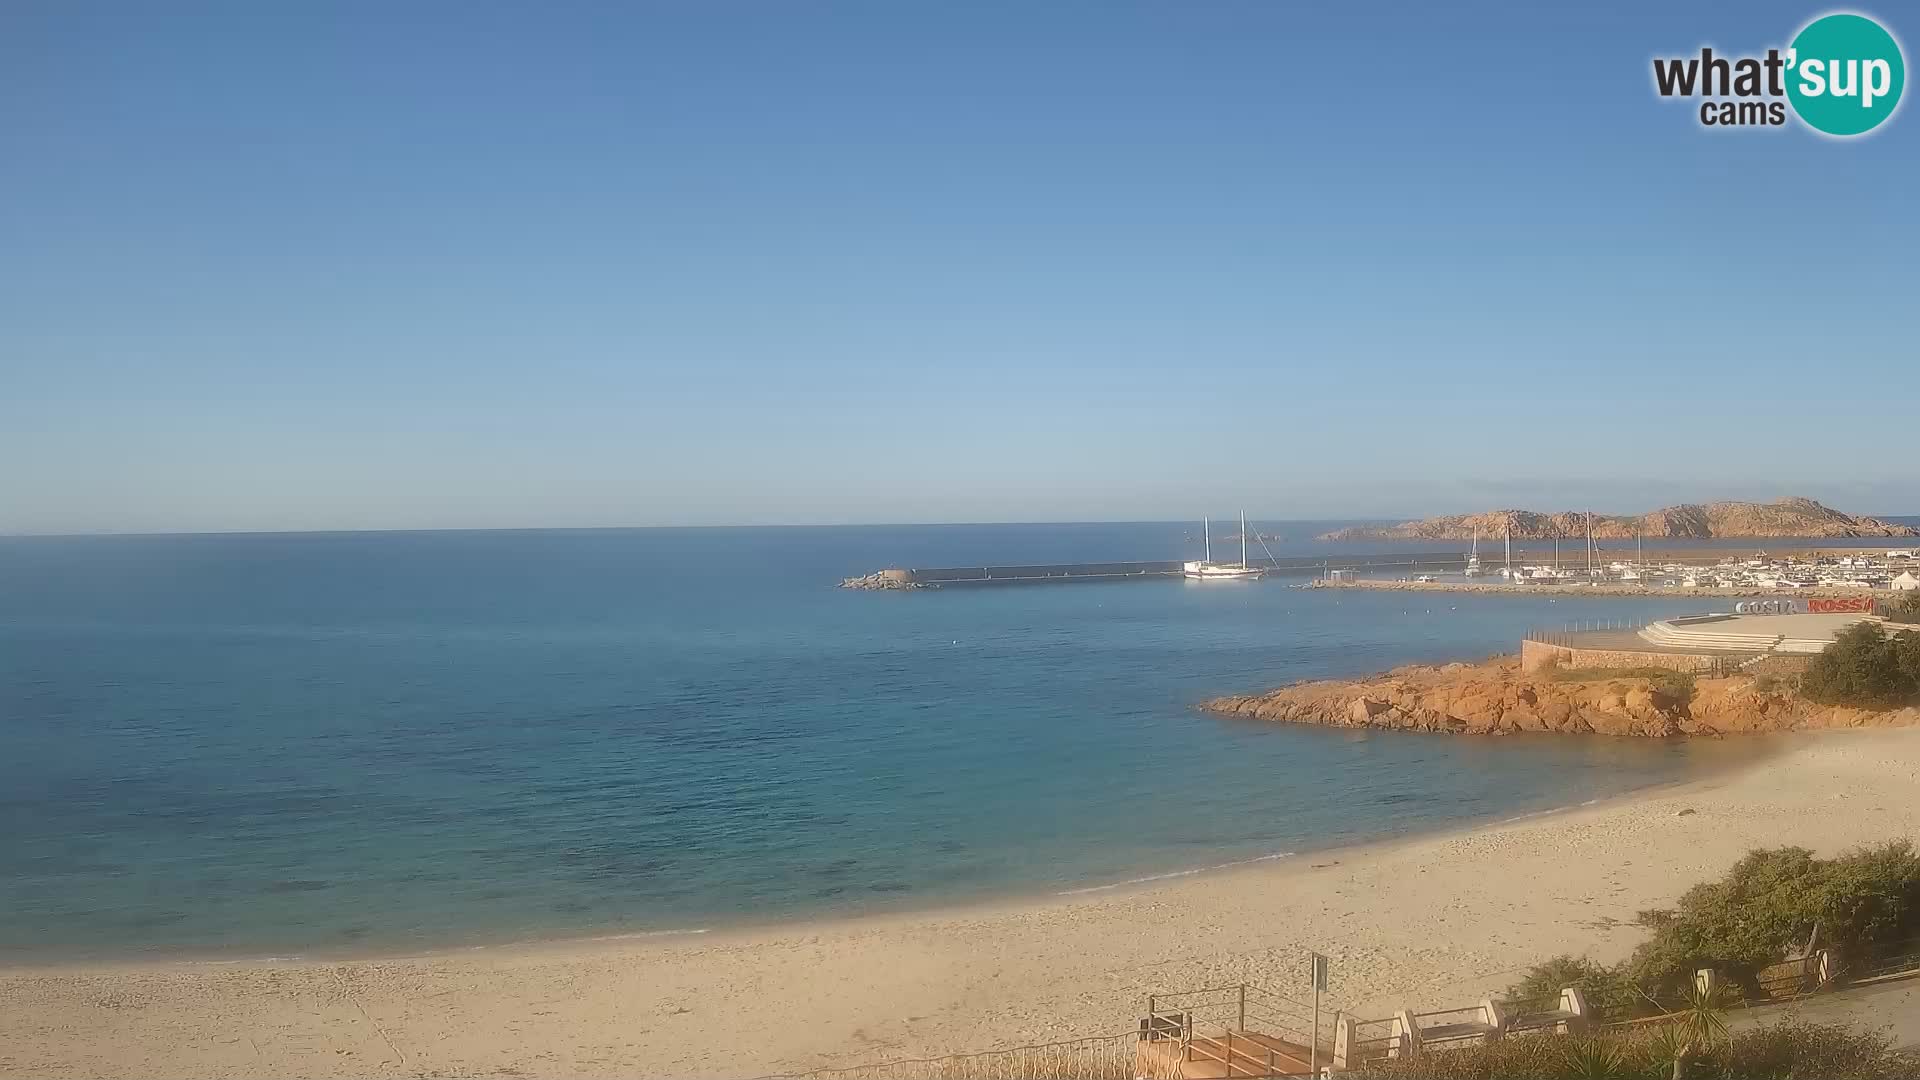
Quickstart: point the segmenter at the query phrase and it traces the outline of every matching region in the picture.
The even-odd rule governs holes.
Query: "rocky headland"
[[[1792,679],[1762,673],[1710,679],[1662,672],[1611,672],[1600,670],[1522,672],[1518,657],[1504,656],[1477,663],[1408,666],[1358,680],[1309,680],[1257,695],[1220,697],[1202,703],[1202,708],[1218,714],[1270,721],[1335,727],[1475,735],[1562,733],[1657,737],[1920,725],[1920,708],[1881,711],[1815,704],[1797,694]]]
[[[1920,531],[1906,525],[1840,512],[1807,498],[1784,498],[1768,503],[1730,501],[1672,506],[1641,515],[1592,515],[1592,535],[1597,539],[1829,538],[1920,537]],[[1465,540],[1477,535],[1489,539],[1538,540],[1584,538],[1587,534],[1587,515],[1582,512],[1541,513],[1523,510],[1496,510],[1483,513],[1435,517],[1388,526],[1358,526],[1325,533],[1321,540]]]

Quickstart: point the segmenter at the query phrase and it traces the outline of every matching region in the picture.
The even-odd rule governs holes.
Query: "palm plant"
[[[1700,1053],[1724,1045],[1728,1040],[1728,1029],[1725,1015],[1732,1001],[1724,986],[1713,983],[1708,985],[1695,984],[1686,990],[1677,1017],[1689,1041]]]
[[[1565,1056],[1566,1076],[1571,1080],[1619,1080],[1626,1075],[1626,1053],[1616,1041],[1595,1037],[1575,1039],[1567,1048]]]
[[[1729,997],[1721,985],[1715,982],[1704,985],[1697,983],[1689,986],[1683,994],[1680,1007],[1671,1015],[1671,1023],[1663,1026],[1655,1035],[1661,1056],[1672,1060],[1672,1080],[1684,1080],[1689,1062],[1695,1057],[1723,1046],[1729,1041],[1725,1013],[1729,1004]]]

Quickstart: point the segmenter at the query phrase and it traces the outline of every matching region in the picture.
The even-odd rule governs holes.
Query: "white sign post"
[[[1327,986],[1328,976],[1328,958],[1320,953],[1310,953],[1312,982],[1314,991],[1312,1028],[1309,1039],[1310,1059],[1310,1070],[1315,1077],[1319,1076],[1318,1055],[1318,1036],[1321,995]]]

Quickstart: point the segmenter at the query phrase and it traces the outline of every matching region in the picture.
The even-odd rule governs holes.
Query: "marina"
[[[1556,542],[1553,560],[1515,565],[1510,541],[1501,567],[1492,575],[1485,574],[1475,540],[1473,550],[1353,555],[1247,557],[1237,564],[1214,564],[1208,536],[1206,559],[892,568],[841,581],[842,588],[886,590],[1177,578],[1248,578],[1269,575],[1316,579],[1315,584],[1373,587],[1429,587],[1498,592],[1572,586],[1581,590],[1685,595],[1689,592],[1767,594],[1806,591],[1806,595],[1850,595],[1920,588],[1920,553],[1913,549],[1805,551],[1787,554],[1647,553],[1639,542],[1631,559],[1605,559],[1590,543],[1582,566],[1562,566]]]

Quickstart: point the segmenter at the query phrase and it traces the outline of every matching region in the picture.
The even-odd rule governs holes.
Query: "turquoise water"
[[[1758,744],[1364,735],[1223,720],[1193,711],[1196,700],[1295,680],[1511,650],[1523,629],[1595,618],[1651,618],[1700,609],[1701,601],[1454,597],[1292,590],[1284,579],[1226,585],[1159,581],[877,594],[832,589],[840,577],[885,566],[1178,556],[1187,525],[1103,525],[495,532],[0,539],[0,949],[14,959],[164,953],[307,954],[600,933],[685,931],[735,923],[1073,890],[1573,804],[1751,758]]]

